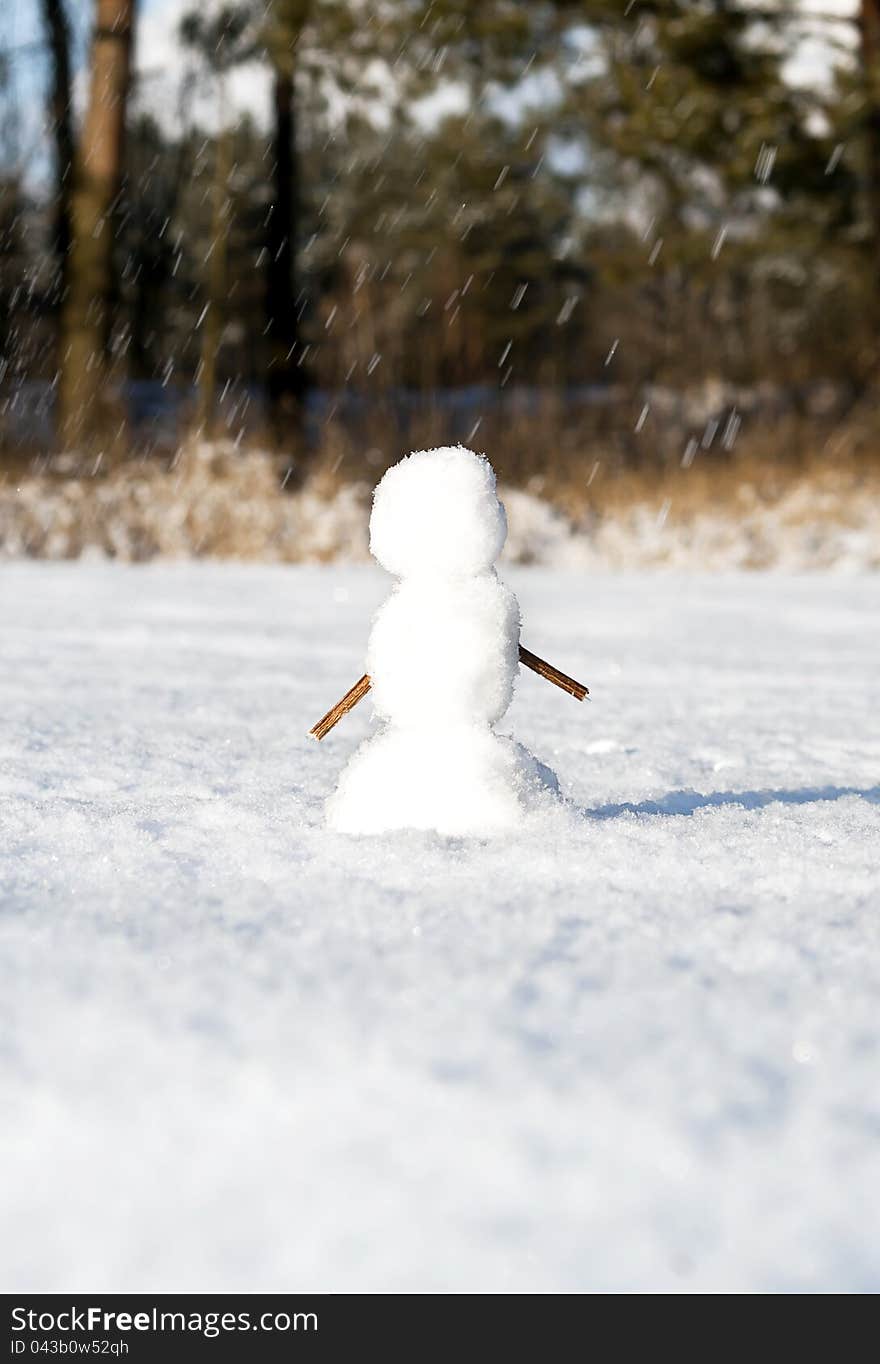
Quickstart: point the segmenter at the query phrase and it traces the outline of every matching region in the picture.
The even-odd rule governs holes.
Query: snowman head
[[[459,577],[479,574],[489,569],[500,554],[508,532],[505,511],[497,496],[494,471],[486,459],[460,446],[415,452],[388,470],[375,490],[370,526],[370,549],[375,558],[392,574],[401,578],[420,575]]]

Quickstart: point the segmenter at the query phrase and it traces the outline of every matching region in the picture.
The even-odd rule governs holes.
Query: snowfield
[[[372,722],[367,701],[319,745],[305,731],[360,676],[371,614],[390,586],[378,569],[169,564],[5,564],[0,595],[0,918],[2,1286],[5,1290],[880,1291],[880,579],[868,576],[620,576],[526,569],[505,571],[524,608],[523,643],[590,685],[593,701],[582,706],[527,672],[503,726],[557,771],[570,805],[513,837],[482,841],[406,833],[362,840],[325,830],[321,805]]]

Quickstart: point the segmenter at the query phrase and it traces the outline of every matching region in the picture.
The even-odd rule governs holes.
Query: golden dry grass
[[[870,548],[880,504],[880,426],[868,411],[836,425],[787,419],[745,425],[729,451],[720,440],[693,444],[686,462],[647,440],[637,459],[616,432],[565,423],[563,410],[547,407],[509,422],[487,421],[471,442],[490,456],[506,489],[521,489],[539,501],[515,500],[514,555],[526,562],[558,553],[568,537],[580,537],[581,562],[638,563],[682,562],[763,567],[786,558],[786,546],[799,545],[794,561],[828,565],[854,553],[864,564],[880,563],[880,543]],[[69,558],[91,550],[126,559],[196,555],[241,559],[322,560],[366,555],[366,518],[370,488],[404,450],[448,441],[438,414],[426,414],[410,428],[405,441],[374,413],[354,432],[331,420],[307,457],[226,442],[185,441],[174,456],[162,458],[119,454],[9,460],[0,465],[0,553]],[[539,512],[540,503],[559,514],[553,525]]]

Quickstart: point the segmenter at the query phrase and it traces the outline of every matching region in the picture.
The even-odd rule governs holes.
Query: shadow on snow
[[[737,792],[728,791],[703,794],[687,789],[672,791],[659,799],[635,803],[608,804],[584,811],[586,818],[598,820],[612,819],[624,814],[676,816],[691,816],[698,810],[710,807],[740,806],[748,810],[760,809],[775,803],[797,805],[837,800],[849,796],[860,797],[873,804],[880,804],[880,784],[869,788],[829,786],[821,787],[806,787],[795,789],[768,789]]]

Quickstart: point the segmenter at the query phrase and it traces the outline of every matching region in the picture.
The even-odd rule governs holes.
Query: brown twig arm
[[[318,740],[323,739],[326,735],[348,711],[352,709],[370,690],[371,682],[368,675],[363,675],[355,685],[347,692],[345,696],[332,707],[322,719],[317,722],[309,732],[311,736]]]
[[[364,675],[312,728],[308,733],[317,740],[322,740],[344,715],[350,711],[370,691],[371,683],[369,675]],[[519,658],[521,663],[547,680],[553,683],[580,701],[589,695],[588,688],[568,676],[520,645],[519,650]]]
[[[590,694],[587,687],[573,679],[520,645],[519,650],[519,659],[521,663],[542,677],[558,686],[576,699],[582,701]]]

